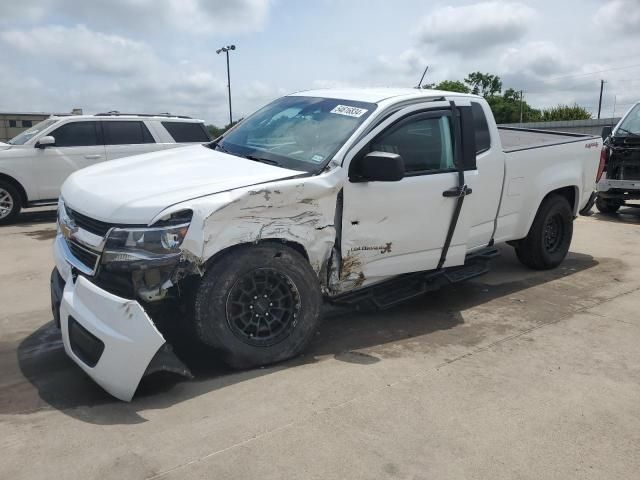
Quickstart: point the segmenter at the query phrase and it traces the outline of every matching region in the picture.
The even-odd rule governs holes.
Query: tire
[[[622,204],[622,202],[618,200],[611,200],[602,198],[598,196],[595,203],[598,211],[604,214],[613,214],[617,212],[620,208]]]
[[[304,349],[312,337],[320,318],[322,299],[318,278],[307,260],[298,252],[283,245],[265,244],[235,250],[215,262],[205,274],[196,292],[194,315],[194,330],[199,340],[219,353],[225,363],[234,368],[241,369],[271,364],[294,357]]]
[[[13,222],[20,212],[21,208],[21,198],[17,189],[10,183],[4,181],[0,181],[0,225],[5,225]]]
[[[566,198],[556,194],[551,194],[544,199],[540,206],[527,236],[518,242],[515,248],[517,257],[524,265],[536,270],[545,270],[555,268],[565,259],[571,243],[573,231],[573,212]]]

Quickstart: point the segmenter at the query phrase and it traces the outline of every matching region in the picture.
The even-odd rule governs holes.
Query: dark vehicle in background
[[[622,205],[640,207],[640,205],[628,204],[627,201],[634,200],[640,200],[640,101],[629,110],[614,128],[606,127],[602,131],[603,144],[597,189],[598,193],[596,206],[600,212],[610,214],[617,212]]]

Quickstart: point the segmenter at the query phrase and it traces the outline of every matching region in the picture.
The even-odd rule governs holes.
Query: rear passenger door
[[[112,160],[162,149],[162,146],[156,142],[149,130],[143,121],[135,120],[105,120],[101,121],[104,138],[107,160]]]

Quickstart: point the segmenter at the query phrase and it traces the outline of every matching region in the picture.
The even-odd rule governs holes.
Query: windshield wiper
[[[279,166],[281,165],[277,162],[277,161],[260,157],[258,157],[251,155],[244,155],[243,154],[244,158],[255,161],[272,165]]]
[[[208,144],[210,148],[211,148],[215,150],[219,150],[225,153],[230,153],[226,148],[221,145],[219,141],[213,141]]]
[[[633,136],[639,136],[640,138],[640,134],[638,133],[633,132],[621,127],[618,127],[618,131],[622,131],[623,132]]]

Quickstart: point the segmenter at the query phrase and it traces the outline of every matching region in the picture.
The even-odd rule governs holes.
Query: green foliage
[[[582,120],[591,119],[592,117],[591,113],[583,107],[576,104],[572,105],[572,106],[560,104],[557,106],[542,110],[542,121],[552,121],[575,120]]]
[[[446,80],[436,84],[431,84],[424,87],[434,89],[464,93],[471,93],[483,96],[490,106],[497,123],[519,123],[521,118],[523,122],[590,119],[591,115],[586,109],[576,104],[572,106],[566,105],[559,105],[541,111],[532,107],[525,101],[521,101],[520,92],[510,87],[502,93],[502,82],[499,76],[488,73],[472,72],[464,79],[464,83],[457,80]]]
[[[430,84],[423,88],[427,88],[453,92],[464,93],[469,93],[471,92],[470,88],[460,81],[456,80],[445,80],[437,84]]]
[[[508,89],[503,95],[496,95],[486,98],[493,113],[497,124],[510,123],[518,123],[520,120],[520,113],[521,107],[519,93],[512,89]],[[522,104],[522,116],[523,122],[537,121],[541,120],[541,114],[539,110],[533,108],[524,101]]]
[[[241,119],[233,121],[232,123],[228,124],[223,127],[218,127],[214,125],[206,125],[206,128],[213,139],[217,138],[223,134],[233,126],[240,122],[242,118]]]
[[[474,72],[469,74],[463,81],[471,87],[471,93],[478,95],[481,95],[486,98],[489,97],[494,96],[500,93],[502,89],[502,82],[499,76],[487,73],[484,74],[480,72]]]

